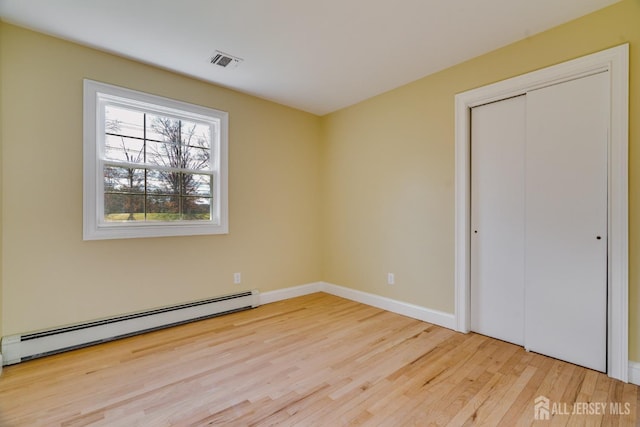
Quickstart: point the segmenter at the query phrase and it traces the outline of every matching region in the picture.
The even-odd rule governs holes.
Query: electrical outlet
[[[234,284],[240,284],[241,282],[241,273],[239,272],[236,273],[235,272],[233,276],[234,280]]]
[[[394,285],[395,283],[395,277],[394,273],[388,273],[387,281],[388,285]]]

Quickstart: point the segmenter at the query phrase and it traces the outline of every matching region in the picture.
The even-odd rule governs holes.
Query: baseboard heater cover
[[[25,334],[12,335],[3,337],[0,344],[0,352],[3,356],[3,365],[9,365],[41,357],[136,335],[152,331],[257,307],[260,300],[258,290],[244,292],[155,309],[121,316],[48,330]]]

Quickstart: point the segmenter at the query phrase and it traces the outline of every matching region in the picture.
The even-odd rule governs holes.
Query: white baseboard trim
[[[260,304],[266,304],[288,299],[301,296],[323,291],[324,283],[320,282],[311,283],[272,291],[260,292]]]
[[[266,304],[314,293],[319,292],[323,292],[368,305],[409,317],[413,318],[447,328],[455,330],[455,315],[430,309],[420,306],[345,287],[325,282],[316,282],[272,291],[260,292],[260,304]]]
[[[640,362],[629,361],[629,374],[628,378],[629,382],[636,385],[640,385]]]
[[[452,314],[430,309],[420,306],[396,300],[365,292],[328,283],[324,283],[322,291],[334,295],[354,301],[369,305],[398,314],[441,326],[446,328],[455,330],[455,316]]]

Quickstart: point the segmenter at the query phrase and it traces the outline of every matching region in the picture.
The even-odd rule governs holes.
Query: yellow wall
[[[630,329],[630,355],[632,360],[640,360],[640,223],[639,215],[640,171],[640,86],[636,77],[640,71],[640,0],[627,0],[592,14],[427,77],[323,118],[323,268],[324,280],[446,312],[454,311],[454,94],[624,43],[630,42]],[[386,284],[386,272],[395,272],[396,283],[393,287]]]
[[[24,332],[255,288],[266,291],[320,280],[319,120],[316,116],[20,28],[2,22],[0,29],[2,92],[0,96],[2,133],[3,216],[2,335]],[[230,233],[226,235],[99,241],[82,241],[82,85],[83,77],[228,111],[230,119],[229,166]],[[233,285],[233,272],[242,272],[243,285]]]
[[[640,150],[640,87],[634,78],[640,70],[640,0],[626,0],[601,11],[456,66],[322,118],[6,24],[0,23],[0,154],[2,164],[1,231],[2,282],[0,288],[0,335],[19,333],[233,292],[232,272],[243,272],[243,289],[256,288],[265,291],[321,280],[447,312],[454,312],[454,94],[627,42],[631,42],[630,159],[630,357],[640,361],[640,268],[640,220],[636,219],[640,201]],[[84,77],[229,111],[230,115],[230,235],[82,242],[82,81]],[[386,272],[396,273],[396,286],[386,286]]]

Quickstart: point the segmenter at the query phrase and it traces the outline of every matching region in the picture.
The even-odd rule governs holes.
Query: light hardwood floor
[[[635,426],[638,422],[640,395],[638,387],[610,379],[606,375],[543,356],[526,352],[520,347],[472,333],[463,334],[340,298],[320,293],[271,304],[254,309],[7,367],[0,379],[0,426],[149,426],[260,425],[333,426],[358,424],[387,426],[468,425],[616,425]],[[592,414],[554,414],[549,421],[534,421],[534,399],[542,395],[550,399],[550,410],[563,413],[581,410],[596,412],[594,402],[606,404],[605,411]],[[629,415],[615,415],[610,412],[617,405]]]

